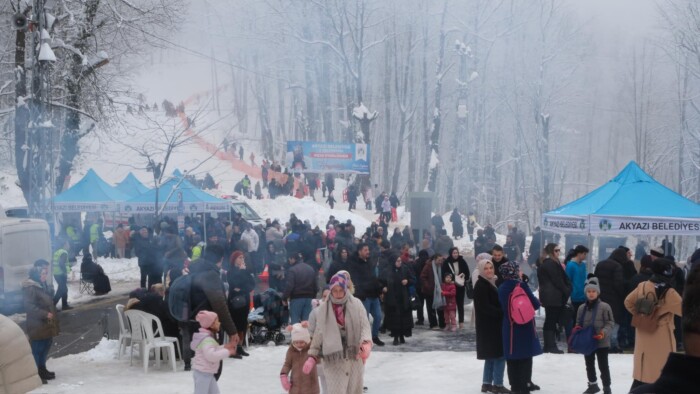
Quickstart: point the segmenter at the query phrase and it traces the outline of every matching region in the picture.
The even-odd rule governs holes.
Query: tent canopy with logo
[[[132,197],[118,190],[103,180],[96,174],[94,170],[90,169],[82,179],[68,189],[64,191],[53,199],[54,207],[55,212],[65,213],[76,212],[113,212],[119,210],[119,204]]]
[[[217,212],[228,212],[230,209],[228,201],[217,198],[199,189],[186,180],[180,178],[174,177],[162,184],[158,193],[158,203],[161,213],[189,214],[194,213]],[[154,188],[146,192],[127,201],[122,207],[122,211],[128,213],[155,213],[156,189]]]
[[[116,184],[115,188],[123,193],[128,195],[132,198],[145,193],[149,191],[150,189],[137,179],[131,172],[130,172],[120,183]]]
[[[638,235],[700,235],[700,205],[686,198],[661,184],[641,169],[636,162],[631,161],[618,175],[604,185],[576,200],[544,214],[543,219],[543,230],[564,233],[572,233],[596,235],[603,234]]]

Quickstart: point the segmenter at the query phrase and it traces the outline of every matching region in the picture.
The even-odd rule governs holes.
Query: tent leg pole
[[[204,213],[202,214],[203,218],[203,225],[204,241],[205,245],[206,245],[208,241],[207,234],[206,218],[206,214]]]

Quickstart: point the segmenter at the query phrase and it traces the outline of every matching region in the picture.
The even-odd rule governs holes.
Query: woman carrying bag
[[[459,252],[458,248],[454,247],[449,250],[448,256],[445,260],[442,267],[442,273],[450,273],[453,275],[455,284],[457,289],[456,299],[457,305],[457,315],[460,329],[464,329],[464,304],[466,291],[470,281],[470,275],[468,266],[466,262]]]

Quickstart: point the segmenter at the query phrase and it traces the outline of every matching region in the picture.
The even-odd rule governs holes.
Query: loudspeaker
[[[13,15],[12,20],[13,29],[21,31],[25,31],[27,30],[29,26],[29,22],[28,18],[24,15],[20,13],[18,13]]]

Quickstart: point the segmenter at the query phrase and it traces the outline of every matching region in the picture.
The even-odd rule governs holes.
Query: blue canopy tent
[[[682,196],[658,182],[640,168],[635,161],[631,161],[617,176],[604,185],[574,201],[544,214],[542,229],[554,232],[586,234],[655,235],[700,235],[700,205]]]
[[[217,198],[199,189],[186,180],[179,178],[172,178],[161,185],[158,195],[159,211],[162,213],[171,213],[182,214],[212,212],[229,212],[229,202],[225,200]],[[134,213],[154,213],[155,209],[156,193],[156,189],[154,188],[141,195],[134,197],[123,204],[123,211]]]
[[[123,193],[107,183],[103,180],[90,168],[83,178],[74,185],[57,196],[53,200],[55,212],[59,213],[78,212],[110,212],[118,211],[121,203],[132,197]]]
[[[115,186],[115,188],[123,193],[128,195],[132,198],[145,193],[151,190],[142,183],[130,172],[124,179]]]

